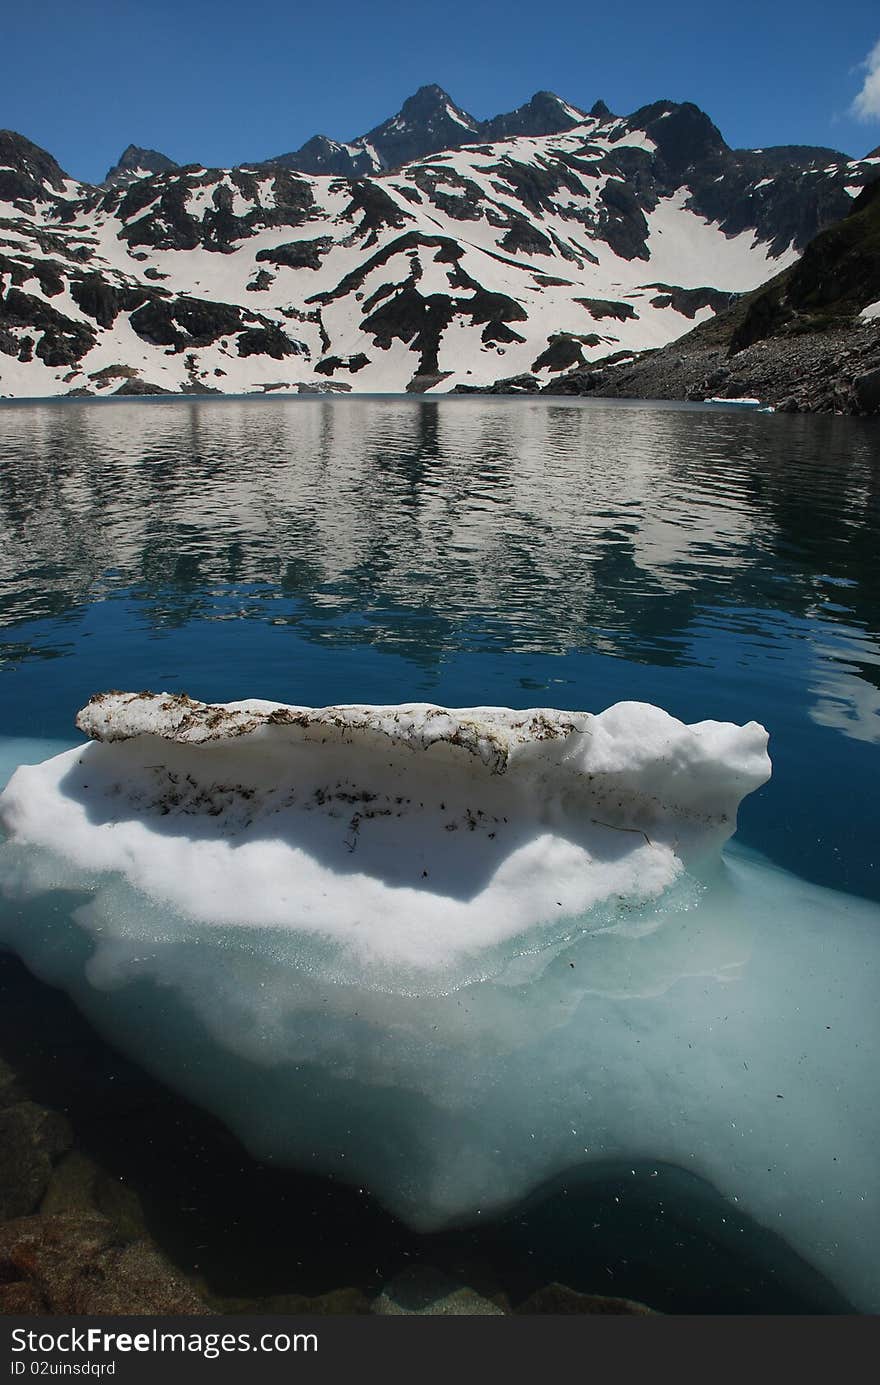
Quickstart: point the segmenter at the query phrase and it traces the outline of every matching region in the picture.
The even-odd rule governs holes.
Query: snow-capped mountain
[[[394,118],[364,137],[383,167],[362,176],[301,172],[272,161],[222,171],[191,165],[144,173],[133,150],[127,180],[98,188],[70,180],[50,156],[16,133],[0,133],[0,395],[16,396],[156,390],[232,392],[314,388],[363,391],[451,389],[460,384],[483,385],[527,371],[547,381],[560,372],[667,343],[794,261],[816,231],[842,217],[863,184],[878,173],[879,158],[854,161],[832,150],[801,148],[732,151],[707,115],[693,105],[657,102],[624,119],[598,103],[589,116],[545,92],[506,117],[476,123],[438,88],[422,88]],[[415,140],[435,142],[431,152],[410,154]],[[529,134],[554,119],[561,129]]]

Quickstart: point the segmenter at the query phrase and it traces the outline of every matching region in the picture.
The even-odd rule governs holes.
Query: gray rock
[[[236,1299],[228,1298],[217,1301],[217,1305],[223,1313],[295,1316],[354,1315],[365,1315],[371,1312],[370,1302],[362,1290],[353,1286],[346,1286],[313,1296],[294,1293],[278,1294],[256,1299]]]
[[[631,1299],[597,1294],[582,1293],[558,1282],[553,1282],[538,1290],[515,1309],[516,1313],[525,1315],[540,1314],[563,1315],[577,1314],[598,1315],[652,1315],[655,1311],[642,1303]]]
[[[71,1144],[73,1134],[66,1117],[25,1100],[0,1111],[0,1219],[19,1217],[31,1212],[38,1206],[50,1180],[54,1163]]]
[[[37,1215],[13,1220],[0,1227],[0,1313],[103,1314],[203,1314],[212,1311],[185,1280],[145,1241],[123,1244],[109,1219],[89,1212],[54,1216]]]
[[[475,1290],[452,1279],[439,1270],[425,1266],[417,1266],[398,1275],[386,1285],[372,1306],[372,1313],[382,1315],[504,1315],[504,1310],[493,1301],[478,1294]]]
[[[78,1213],[98,1213],[107,1217],[121,1241],[135,1241],[146,1236],[146,1223],[142,1204],[136,1191],[118,1177],[110,1174],[83,1151],[74,1148],[62,1158],[54,1168],[39,1210],[43,1215],[60,1215]]]
[[[163,387],[140,379],[133,378],[123,381],[118,388],[111,392],[115,395],[129,396],[150,395],[168,395],[174,392]]]
[[[854,389],[856,397],[861,408],[870,413],[880,410],[880,366],[856,377],[854,381]]]

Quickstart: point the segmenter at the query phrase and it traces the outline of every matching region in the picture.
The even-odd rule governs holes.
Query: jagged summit
[[[104,181],[103,186],[115,186],[146,175],[167,172],[179,166],[175,161],[158,151],[129,144],[115,165],[109,169]]]
[[[400,122],[417,122],[423,120],[432,120],[455,113],[463,123],[476,131],[481,123],[457,106],[449,94],[437,84],[427,84],[422,86],[412,95],[404,100],[398,115],[376,127],[377,131]]]
[[[396,167],[422,157],[471,144],[527,136],[537,137],[568,131],[587,119],[586,114],[551,91],[539,91],[516,110],[481,121],[455,103],[447,91],[438,84],[425,84],[403,102],[398,112],[366,133],[344,143],[323,135],[314,136],[297,150],[265,160],[259,167],[280,166],[308,173],[356,176]]]
[[[529,101],[512,112],[497,116],[481,125],[482,138],[492,140],[559,133],[569,130],[587,119],[586,113],[566,102],[554,92],[542,90],[535,93]]]
[[[361,141],[376,152],[381,167],[395,167],[416,158],[479,139],[481,135],[480,122],[456,105],[446,91],[436,84],[423,86],[404,101],[399,112],[367,133]]]
[[[729,147],[718,129],[707,114],[692,102],[678,103],[668,100],[661,100],[640,108],[626,121],[630,129],[642,129],[654,141],[668,169],[677,175],[698,164],[717,158],[729,151]]]

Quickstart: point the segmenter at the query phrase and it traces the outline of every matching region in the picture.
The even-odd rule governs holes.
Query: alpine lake
[[[769,730],[773,778],[744,802],[723,869],[763,882],[736,938],[691,936],[670,963],[647,934],[629,937],[612,986],[589,985],[590,952],[564,964],[576,990],[560,1030],[534,1020],[524,1057],[508,1032],[502,1070],[489,1025],[472,1051],[477,1092],[462,1124],[444,1055],[417,1090],[428,1121],[446,1121],[437,1145],[451,1179],[470,1157],[501,1190],[495,1203],[426,1230],[397,1217],[344,1157],[343,1134],[367,1109],[360,1097],[347,1112],[342,1058],[322,1148],[293,1162],[245,1147],[208,1098],[208,1040],[187,1042],[185,1021],[130,980],[91,1007],[65,956],[90,947],[62,894],[24,903],[6,881],[0,909],[0,1059],[18,1094],[68,1118],[74,1143],[30,1198],[12,1188],[9,1216],[59,1207],[59,1169],[87,1161],[100,1210],[133,1236],[147,1237],[213,1307],[270,1312],[346,1289],[336,1306],[358,1312],[393,1278],[423,1265],[514,1309],[549,1284],[636,1300],[665,1313],[818,1313],[880,1309],[880,1253],[871,1229],[880,1201],[878,1089],[880,949],[880,429],[875,421],[712,406],[502,397],[304,397],[13,402],[0,407],[0,768],[2,775],[80,742],[73,717],[94,692],[113,689],[183,692],[206,702],[261,698],[307,706],[403,702],[599,711],[623,700],[653,703],[685,722],[757,720]],[[242,1104],[277,1101],[275,1089],[238,1056]],[[414,1097],[385,1086],[377,1099],[381,1121]],[[149,1047],[175,1032],[177,1061],[153,1064]],[[111,1007],[141,1007],[140,1028],[127,1027]]]

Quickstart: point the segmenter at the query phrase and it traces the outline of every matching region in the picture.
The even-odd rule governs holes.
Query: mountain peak
[[[631,116],[627,122],[629,128],[642,130],[653,139],[670,172],[680,175],[694,164],[723,153],[729,148],[718,129],[702,109],[690,102],[678,103],[668,100],[660,100],[642,108]]]
[[[136,177],[170,171],[178,167],[177,163],[158,151],[129,144],[120,156],[119,160],[108,172],[104,180],[104,186],[111,186],[130,181]]]
[[[489,140],[507,139],[522,136],[536,136],[562,133],[581,123],[586,117],[584,112],[572,106],[551,90],[539,90],[525,103],[511,112],[499,115],[482,123],[480,132],[482,138]]]
[[[436,84],[429,84],[421,87],[403,102],[400,111],[387,125],[402,120],[409,122],[451,118],[458,123],[464,122],[468,126],[476,130],[478,126],[478,122],[458,106],[444,89]]]
[[[452,99],[446,91],[437,84],[424,84],[413,94],[404,100],[401,109],[414,108],[422,109],[439,107],[447,103],[452,105]]]

